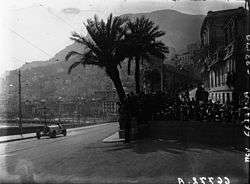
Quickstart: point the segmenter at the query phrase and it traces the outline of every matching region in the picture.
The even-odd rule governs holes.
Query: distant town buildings
[[[225,103],[231,101],[238,103],[240,99],[240,97],[246,86],[246,70],[244,62],[244,52],[245,54],[244,40],[246,32],[246,10],[243,8],[238,8],[236,9],[225,10],[219,11],[209,11],[203,22],[200,33],[201,39],[201,48],[205,54],[203,59],[204,65],[204,70],[203,81],[208,92],[209,90],[210,98],[216,101],[220,101],[221,103]]]
[[[191,65],[193,60],[192,59],[192,54],[190,52],[187,52],[183,53],[179,55],[177,55],[178,61],[177,65],[181,65],[182,66],[187,65]]]
[[[198,53],[200,49],[200,45],[197,41],[196,43],[188,44],[187,46],[187,50],[184,52],[177,55],[177,61],[176,65],[179,65],[184,67],[185,66],[190,66],[195,67],[193,66],[197,63],[193,63],[195,62],[194,58]]]
[[[119,102],[116,92],[115,88],[114,90],[111,88],[107,88],[110,90],[96,91],[94,95],[97,101],[99,101],[99,104],[101,108],[101,113],[104,114],[114,114],[118,113],[118,100]]]
[[[164,60],[164,64],[176,65],[175,64],[173,61],[174,56],[175,57],[177,53],[175,48],[173,47],[169,47],[168,50],[169,48],[169,52],[170,53],[166,54],[166,59]]]

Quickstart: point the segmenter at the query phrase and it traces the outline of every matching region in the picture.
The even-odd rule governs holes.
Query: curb
[[[122,138],[119,138],[119,132],[117,132],[108,137],[102,140],[104,141],[101,142],[106,143],[112,143],[119,142],[123,142],[126,140]]]
[[[67,129],[67,130],[72,131],[80,131],[84,129],[93,128],[99,126],[106,125],[112,123],[117,123],[115,122],[106,122],[104,123],[98,124],[87,126],[80,127]],[[30,137],[25,137],[15,138],[7,140],[6,140],[1,141],[0,139],[0,145],[1,143],[12,142],[22,140],[30,139],[32,138],[36,138],[36,136],[28,136]],[[28,134],[32,134],[34,133],[30,133]],[[7,137],[9,136],[5,136],[3,137]],[[24,133],[23,135],[25,135]]]
[[[0,144],[3,143],[16,141],[29,139],[34,138],[37,136],[32,136],[30,137],[17,138],[6,140],[0,141]]]

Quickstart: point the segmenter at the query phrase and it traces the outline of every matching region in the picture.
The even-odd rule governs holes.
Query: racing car
[[[58,135],[61,134],[65,136],[67,135],[67,130],[59,123],[58,123],[54,125],[45,125],[42,131],[38,130],[36,133],[37,140],[38,139],[39,139],[43,136],[49,136],[50,138],[54,138]]]

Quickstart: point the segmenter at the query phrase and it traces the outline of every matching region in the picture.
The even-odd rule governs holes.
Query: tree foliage
[[[78,61],[74,62],[69,68],[68,72],[70,73],[72,69],[80,65],[84,66],[87,65],[94,65],[99,67],[104,68],[107,74],[111,79],[113,81],[119,95],[120,101],[123,101],[125,97],[125,93],[122,86],[117,66],[126,58],[123,52],[124,48],[123,46],[124,42],[124,38],[125,28],[126,19],[118,17],[114,17],[111,13],[106,22],[102,18],[101,20],[96,16],[94,16],[94,19],[88,19],[85,25],[88,35],[86,36],[81,35],[75,32],[72,34],[71,39],[76,42],[82,45],[85,49],[84,53],[74,52],[76,51],[69,52],[65,58],[67,61],[71,56],[76,55],[79,57]]]
[[[127,57],[128,61],[128,73],[130,73],[131,62],[135,59],[135,73],[136,91],[139,92],[140,66],[140,62],[143,58],[147,58],[150,56],[154,56],[161,59],[165,59],[165,55],[168,51],[168,47],[165,46],[164,43],[156,39],[166,34],[162,31],[160,31],[158,26],[148,19],[144,17],[137,18],[133,20],[127,19],[129,18],[113,17],[111,13],[106,22],[102,18],[101,20],[96,16],[92,19],[88,19],[85,25],[88,35],[84,36],[77,33],[73,33],[71,39],[76,42],[82,45],[85,49],[84,53],[81,53],[74,51],[69,52],[65,58],[67,60],[76,54],[78,56],[78,60],[71,65],[68,71],[69,73],[76,67],[80,65],[84,66],[87,65],[94,65],[105,69],[106,72],[113,82],[117,90],[120,100],[123,101],[125,97],[125,93],[120,78],[118,67]]]
[[[127,57],[129,58],[128,63],[128,73],[130,73],[130,71],[131,61],[135,60],[135,74],[136,88],[136,92],[139,93],[140,91],[140,62],[145,58],[149,60],[149,56],[154,56],[162,60],[165,58],[165,54],[168,53],[168,49],[163,42],[158,40],[158,38],[166,34],[164,32],[160,30],[159,31],[159,26],[155,25],[154,22],[149,19],[142,16],[143,17],[138,17],[132,20],[129,20],[127,24],[127,30],[125,36],[125,40],[128,46],[127,47]]]

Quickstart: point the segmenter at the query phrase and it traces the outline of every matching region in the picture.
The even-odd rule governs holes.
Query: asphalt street
[[[67,137],[59,136],[56,138],[50,138],[44,137],[39,140],[35,138],[31,139],[0,144],[0,182],[20,182],[25,183],[29,182],[42,183],[137,183],[178,183],[176,178],[180,177],[188,181],[195,177],[228,177],[232,183],[244,184],[247,179],[247,172],[244,162],[244,153],[226,148],[216,148],[199,145],[191,145],[185,149],[181,143],[158,139],[150,139],[133,142],[127,145],[120,143],[103,143],[102,140],[116,132],[118,129],[118,123],[110,123],[68,132]]]

